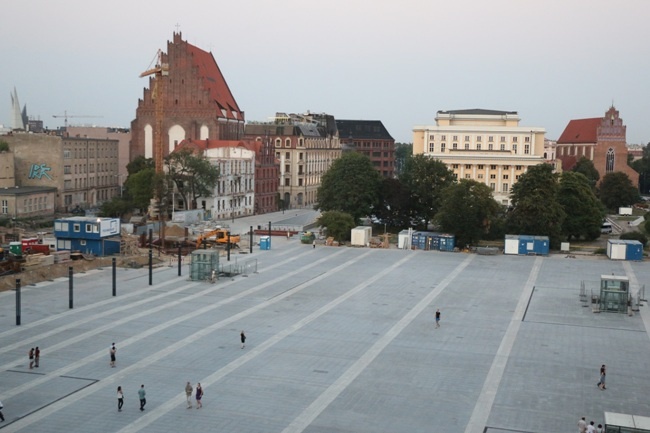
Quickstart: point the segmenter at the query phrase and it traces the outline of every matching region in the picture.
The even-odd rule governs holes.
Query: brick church
[[[628,150],[626,143],[626,128],[615,107],[611,106],[604,117],[576,119],[570,121],[557,141],[556,156],[562,163],[562,169],[565,171],[573,169],[579,159],[583,156],[591,160],[598,171],[601,179],[610,172],[623,172],[628,175],[633,185],[638,185],[638,173],[627,165]]]
[[[167,156],[180,143],[185,139],[198,140],[240,140],[243,135],[245,119],[244,113],[239,107],[212,54],[184,41],[180,32],[173,32],[173,41],[167,43],[167,52],[162,54],[162,64],[168,63],[169,67],[169,75],[159,78],[165,80],[163,100],[163,157]],[[153,157],[153,129],[155,125],[155,106],[152,94],[156,78],[152,76],[149,80],[149,87],[144,89],[144,97],[139,100],[135,118],[131,125],[132,135],[130,149],[130,161],[141,155],[148,158]]]

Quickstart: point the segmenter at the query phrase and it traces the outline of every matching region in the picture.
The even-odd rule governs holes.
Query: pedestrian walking
[[[35,363],[34,365],[37,369],[39,366],[40,354],[40,350],[38,346],[35,348],[34,355],[34,359]]]
[[[595,433],[595,430],[594,421],[590,421],[590,423],[587,427],[587,433]]]
[[[203,391],[200,383],[197,383],[196,389],[196,393],[195,397],[196,399],[197,409],[203,408],[202,407],[202,401]]]
[[[110,365],[111,367],[115,367],[116,361],[116,350],[115,343],[112,343],[112,345],[109,350],[110,360]]]
[[[34,348],[31,348],[28,354],[29,360],[29,368],[32,369],[33,369],[34,361]]]
[[[138,393],[140,404],[140,410],[143,411],[145,410],[146,400],[146,393],[143,383],[138,391]]]
[[[586,433],[587,425],[585,418],[586,417],[581,417],[581,418],[578,423],[579,433]]]
[[[243,330],[242,330],[240,334],[241,345],[241,349],[243,349],[245,346],[246,335],[245,334]]]
[[[597,382],[598,387],[602,390],[606,389],[605,381],[606,383],[606,366],[607,365],[603,364],[600,369],[600,379],[598,383]]]
[[[4,416],[2,412],[3,406],[2,402],[0,400],[0,422],[4,422],[5,420]]]
[[[313,249],[315,249],[316,243],[314,239],[312,243]]]
[[[193,388],[190,382],[188,381],[185,388],[186,395],[187,407],[188,409],[192,408],[192,398]]]
[[[602,424],[598,424],[597,428],[596,429],[596,433],[605,433]]]
[[[122,388],[121,386],[118,386],[117,391],[118,407],[118,411],[121,412],[122,410],[123,405],[124,401],[124,397],[123,393]]]
[[[435,314],[436,328],[439,328],[440,326],[440,322],[441,314],[439,309],[438,308]]]

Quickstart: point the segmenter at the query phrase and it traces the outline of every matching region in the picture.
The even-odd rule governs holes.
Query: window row
[[[486,148],[481,144],[483,143],[478,142],[472,147],[469,142],[465,142],[463,148],[460,148],[458,143],[454,142],[451,146],[451,150],[473,150],[480,151],[484,150],[491,151],[497,150],[502,151],[507,151],[509,150],[516,154],[518,153],[518,147],[516,143],[511,144],[510,149],[508,149],[505,143],[501,143],[497,149],[493,143],[488,143]],[[446,152],[447,148],[447,142],[441,142],[438,150],[442,153]],[[436,152],[436,146],[434,142],[429,142],[429,152],[432,153]],[[523,150],[523,154],[530,154],[530,144],[525,144]]]

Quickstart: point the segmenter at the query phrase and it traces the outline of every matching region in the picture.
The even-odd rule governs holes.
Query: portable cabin
[[[640,261],[643,259],[643,244],[636,240],[609,239],[607,245],[607,256],[612,260],[617,260]]]

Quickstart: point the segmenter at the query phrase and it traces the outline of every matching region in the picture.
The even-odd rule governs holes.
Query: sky
[[[0,124],[11,127],[11,94],[15,86],[21,105],[27,105],[28,116],[42,120],[48,128],[62,127],[65,119],[52,117],[68,113],[70,125],[93,125],[129,128],[148,80],[138,76],[151,65],[158,49],[165,49],[177,30],[192,45],[211,51],[247,121],[268,121],[277,112],[302,113],[307,111],[332,114],[339,119],[381,120],[397,142],[412,142],[414,126],[435,125],[436,111],[475,108],[517,111],[521,119],[520,126],[544,127],[547,139],[558,139],[570,119],[601,117],[613,103],[627,127],[628,144],[650,143],[650,50],[649,0],[451,0],[338,0],[316,1],[294,0],[200,0],[168,1],[22,0],[0,4]]]

